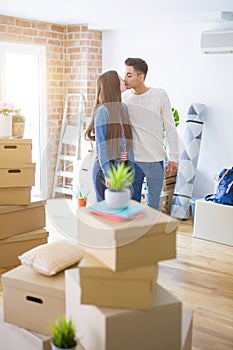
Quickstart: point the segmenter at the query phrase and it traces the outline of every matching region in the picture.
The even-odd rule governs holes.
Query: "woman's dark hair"
[[[148,69],[148,67],[147,63],[143,60],[139,58],[127,58],[125,61],[125,65],[128,66],[132,66],[137,73],[140,74],[144,74],[144,78],[146,78],[147,73]]]
[[[107,145],[109,159],[115,159],[120,157],[120,141],[122,137],[122,125],[123,125],[126,142],[126,149],[132,148],[132,132],[128,114],[121,101],[120,79],[116,71],[111,70],[104,73],[99,76],[97,80],[96,95],[95,100],[92,111],[91,120],[90,124],[85,133],[85,139],[94,141],[95,139],[94,117],[97,109],[100,105],[104,105],[107,108],[109,116],[108,122]]]

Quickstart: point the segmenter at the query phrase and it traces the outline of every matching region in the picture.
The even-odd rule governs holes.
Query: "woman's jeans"
[[[105,185],[105,178],[101,168],[97,159],[94,163],[93,172],[93,182],[96,194],[96,198],[97,202],[101,201],[105,199],[104,194],[106,188],[108,188]],[[130,186],[131,194],[132,197],[133,195],[133,191],[134,193],[133,186]]]
[[[96,194],[96,198],[97,202],[104,200],[104,192],[106,188],[105,183],[105,178],[101,168],[97,159],[94,163],[93,172],[93,182]]]
[[[135,162],[135,177],[133,185],[133,191],[134,191],[132,199],[141,203],[142,186],[145,178],[146,178],[146,199],[147,205],[155,209],[160,210],[160,197],[162,190],[164,178],[164,165],[163,160],[159,162],[150,162],[152,163],[144,162]]]

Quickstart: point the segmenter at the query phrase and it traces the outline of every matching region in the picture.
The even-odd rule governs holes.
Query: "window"
[[[36,164],[35,185],[32,190],[34,194],[41,194],[45,199],[47,196],[47,182],[46,149],[47,132],[46,111],[46,53],[44,47],[10,43],[0,42],[0,100],[14,103],[14,108],[19,108],[25,117],[25,129],[24,138],[32,139],[32,159]]]

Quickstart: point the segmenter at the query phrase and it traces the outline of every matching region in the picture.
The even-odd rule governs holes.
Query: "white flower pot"
[[[109,208],[118,209],[125,208],[128,204],[131,198],[131,193],[130,189],[126,188],[120,191],[113,191],[109,189],[106,189],[105,192],[105,200],[106,204]]]
[[[12,136],[12,116],[10,115],[6,116],[2,114],[0,114],[0,138],[8,138]]]
[[[51,350],[62,350],[65,348],[60,348],[56,346],[52,343],[51,344]],[[67,348],[64,350],[75,350],[76,348],[76,346],[68,349]]]

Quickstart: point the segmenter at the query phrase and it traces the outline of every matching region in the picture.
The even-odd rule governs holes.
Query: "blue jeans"
[[[93,171],[93,182],[96,194],[96,198],[97,202],[104,200],[104,192],[106,188],[105,183],[105,178],[101,168],[97,159],[94,164]]]
[[[160,197],[162,190],[164,178],[164,165],[163,160],[159,162],[135,162],[135,178],[133,186],[133,191],[134,191],[132,199],[141,203],[142,186],[145,178],[146,178],[146,199],[147,205],[155,209],[160,210]]]

